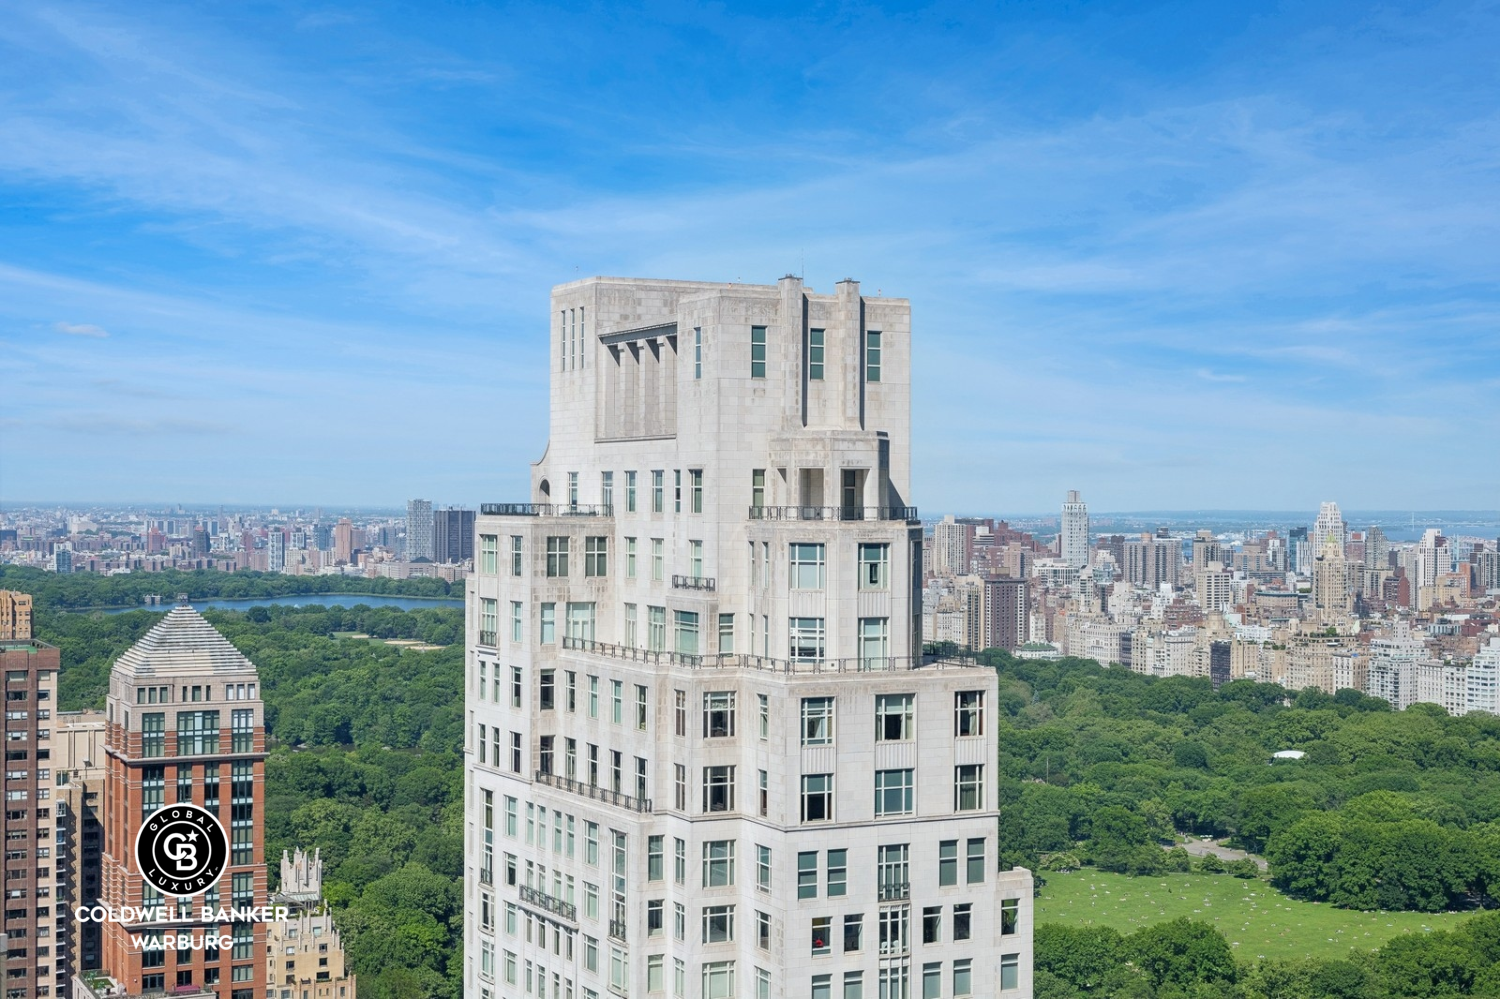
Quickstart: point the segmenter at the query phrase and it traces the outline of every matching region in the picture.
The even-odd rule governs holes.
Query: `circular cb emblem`
[[[219,882],[228,864],[229,854],[229,838],[215,815],[202,807],[187,802],[160,808],[144,821],[137,833],[134,851],[138,867],[146,882],[166,896],[192,896],[206,891]]]

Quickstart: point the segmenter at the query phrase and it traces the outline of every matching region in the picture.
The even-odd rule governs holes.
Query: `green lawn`
[[[1286,898],[1265,881],[1234,878],[1226,875],[1178,874],[1138,878],[1087,869],[1067,874],[1045,873],[1046,885],[1036,905],[1036,921],[1083,925],[1111,925],[1124,935],[1146,925],[1183,916],[1210,922],[1224,934],[1239,959],[1253,961],[1260,957],[1287,958],[1302,956],[1342,957],[1352,948],[1371,951],[1399,932],[1451,928],[1470,913],[1428,914],[1397,912],[1360,912]]]

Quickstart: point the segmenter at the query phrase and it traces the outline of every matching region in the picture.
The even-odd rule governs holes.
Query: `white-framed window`
[[[523,613],[521,601],[510,601],[511,615],[511,641],[518,642],[522,641],[523,631]]]
[[[770,893],[772,886],[772,848],[757,844],[756,886],[759,891]]]
[[[810,381],[820,381],[824,379],[825,354],[825,329],[809,329],[808,376]]]
[[[577,508],[579,500],[579,473],[575,471],[571,471],[567,473],[567,483],[568,503],[570,507]]]
[[[865,590],[884,590],[889,588],[890,558],[890,546],[886,543],[862,543],[858,546],[859,564],[859,588]]]
[[[695,578],[702,578],[704,574],[704,543],[700,540],[689,540],[689,574]]]
[[[566,577],[569,573],[568,561],[569,557],[570,538],[566,536],[548,536],[546,542],[546,576],[551,577]]]
[[[626,577],[633,579],[637,577],[637,538],[633,537],[625,537],[626,559]]]
[[[708,738],[725,738],[734,736],[736,728],[736,702],[737,696],[735,691],[704,692],[703,699],[703,737]]]
[[[591,641],[595,638],[595,602],[568,602],[566,606],[566,619],[567,637],[578,640]]]
[[[652,573],[651,577],[653,581],[662,581],[664,577],[664,541],[660,538],[651,538],[651,545]]]
[[[789,658],[796,662],[820,662],[824,659],[826,638],[825,618],[804,618],[794,617],[789,620]]]
[[[764,379],[767,375],[767,326],[751,326],[751,369],[750,374],[753,379]]]
[[[648,606],[648,650],[660,652],[666,650],[666,607]]]
[[[801,777],[801,821],[805,823],[833,821],[834,815],[834,774],[806,774]]]
[[[905,741],[915,738],[914,721],[914,693],[876,695],[876,741]]]
[[[625,475],[626,501],[626,508],[627,512],[636,512],[637,506],[636,498],[637,494],[637,472],[633,470],[626,470]]]
[[[955,693],[955,726],[954,733],[956,737],[983,736],[984,698],[984,691],[959,691]]]
[[[758,509],[765,506],[766,492],[766,469],[752,469],[752,487],[751,506]],[[752,571],[754,561],[752,553]]]
[[[734,613],[719,613],[718,618],[718,653],[723,654],[730,654],[734,652]]]
[[[790,563],[789,581],[791,589],[824,589],[826,582],[826,545],[822,543],[794,542],[789,545]]]
[[[882,367],[882,335],[880,331],[868,330],[865,336],[865,359],[866,381],[871,382],[880,382]]]
[[[694,327],[694,332],[693,345],[694,353],[693,368],[694,372],[693,376],[696,381],[702,378],[703,344],[702,330],[701,327]]]
[[[730,942],[734,941],[734,919],[735,907],[732,903],[727,905],[705,906],[702,911],[702,942],[706,944]]]
[[[834,743],[834,698],[830,697],[802,698],[801,705],[801,744],[805,746],[828,745]]]
[[[498,573],[498,535],[480,535],[480,573],[493,574]]]
[[[735,883],[736,840],[731,840],[704,841],[702,848],[702,884],[703,888],[732,887]]]
[[[651,474],[652,480],[652,513],[662,513],[664,509],[664,470],[652,470]]]
[[[587,536],[585,540],[585,577],[602,577],[608,575],[608,536]]]
[[[888,665],[889,651],[889,618],[859,618],[859,649],[861,669],[884,669]]]
[[[914,769],[894,769],[892,770],[876,770],[875,775],[875,816],[880,817],[900,815],[909,815],[914,813]]]
[[[665,988],[664,967],[665,956],[658,954],[647,956],[647,984],[648,992],[663,992]]]
[[[638,609],[636,604],[627,602],[624,606],[624,644],[629,648],[638,648]]]
[[[679,610],[674,612],[675,650],[678,654],[695,655],[699,654],[699,613]]]
[[[735,962],[731,961],[704,963],[702,974],[703,980],[703,999],[735,999]]]
[[[613,471],[603,471],[601,474],[601,502],[607,509],[613,506]]]
[[[731,765],[703,767],[703,813],[735,811],[735,766]]]
[[[984,805],[983,774],[983,764],[967,764],[955,767],[955,792],[954,807],[955,811],[983,810]]]
[[[510,536],[511,576],[516,577],[523,575],[523,541],[522,536]]]

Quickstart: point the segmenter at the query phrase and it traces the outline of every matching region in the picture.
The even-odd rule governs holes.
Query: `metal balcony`
[[[873,507],[851,506],[752,506],[748,508],[748,519],[768,521],[903,521],[911,524],[920,520],[916,506],[891,506]]]
[[[578,795],[641,813],[653,813],[652,799],[635,797],[594,785],[586,784],[577,780],[538,770],[534,775],[535,781],[547,786],[569,791]]]
[[[781,659],[736,653],[696,654],[649,650],[591,640],[563,637],[562,644],[565,649],[636,662],[693,669],[747,669],[786,674],[822,674],[900,671],[924,669],[932,670],[992,668],[977,659],[935,655],[910,656],[872,656],[829,659]]]
[[[485,516],[554,516],[558,517],[573,516],[613,516],[613,504],[519,503],[481,503],[481,514]]]
[[[627,925],[624,921],[612,919],[609,922],[609,928],[608,933],[611,938],[623,941],[627,940]]]
[[[522,901],[538,907],[548,912],[573,922],[577,922],[576,906],[563,900],[534,888],[523,885],[519,887],[519,894]]]
[[[881,883],[878,888],[878,898],[881,902],[909,900],[910,896],[910,882]]]
[[[712,577],[680,575],[674,574],[671,578],[671,584],[673,588],[684,589],[694,589],[712,591],[716,591],[716,579]]]

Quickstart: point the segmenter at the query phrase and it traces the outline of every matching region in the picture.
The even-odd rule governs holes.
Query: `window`
[[[663,539],[653,537],[651,541],[652,581],[662,581],[664,577],[664,546]]]
[[[866,331],[866,365],[866,382],[881,382],[881,331]]]
[[[699,469],[689,469],[690,485],[690,509],[692,513],[703,513],[703,471]]]
[[[693,362],[694,366],[694,379],[699,380],[702,376],[703,342],[701,327],[695,327],[693,340],[694,358]]]
[[[511,558],[511,576],[518,577],[523,574],[522,547],[522,536],[510,536]]]
[[[579,498],[579,474],[575,471],[571,471],[567,473],[567,483],[568,503],[570,507],[575,508],[578,506]]]
[[[663,992],[665,987],[664,970],[664,955],[649,955],[647,959],[647,982],[648,992]]]
[[[813,774],[801,776],[801,822],[816,822],[831,821],[833,817],[833,774]]]
[[[1019,953],[1011,953],[1001,955],[1001,976],[1000,986],[1002,990],[1012,990],[1019,987]],[[958,992],[957,965],[955,965],[955,995],[965,995],[970,993],[962,993]],[[966,960],[958,963],[968,966],[970,962]],[[964,984],[968,987],[967,977]],[[968,970],[966,966],[965,970],[966,974]]]
[[[518,601],[511,601],[511,639],[514,643],[522,641],[523,614],[522,603]]]
[[[734,650],[734,613],[719,613],[718,618],[718,653],[723,654],[732,654]]]
[[[675,651],[680,654],[695,655],[699,654],[699,614],[695,612],[683,611],[674,611],[675,637]]]
[[[859,652],[861,669],[884,669],[888,664],[888,618],[860,618],[859,623]]]
[[[611,721],[615,724],[621,724],[623,720],[623,680],[611,680]]]
[[[824,745],[832,744],[834,740],[834,699],[830,697],[802,698],[801,705],[801,744],[805,746]]]
[[[824,379],[825,343],[825,331],[821,329],[810,329],[809,335],[808,374],[809,380],[815,381]]]
[[[1000,922],[1002,935],[1015,935],[1018,931],[1019,907],[1019,899],[1012,899],[1002,899],[1001,904],[1001,918]]]
[[[843,949],[846,953],[860,951],[863,946],[863,927],[862,914],[844,915],[844,942]]]
[[[705,813],[734,810],[734,797],[735,767],[731,765],[704,767],[703,772],[703,809]]]
[[[906,741],[914,738],[914,694],[895,694],[893,695],[876,695],[876,741]]]
[[[769,696],[765,694],[757,694],[759,725],[759,737],[763,742],[769,738],[770,719]]]
[[[906,898],[909,894],[909,844],[887,844],[879,846],[877,854],[877,879],[879,896],[882,901]]]
[[[825,618],[801,618],[795,617],[789,619],[789,658],[796,662],[821,662],[825,654]]]
[[[706,906],[702,911],[702,943],[711,943],[732,942],[734,938],[734,905]]]
[[[539,673],[539,691],[538,704],[539,710],[553,710],[555,705],[555,669],[541,669]]]
[[[674,939],[681,941],[685,941],[686,937],[686,909],[683,903],[678,902],[674,902]]]
[[[859,588],[866,590],[883,590],[889,588],[889,544],[862,544],[858,547],[859,561]]]
[[[814,917],[811,922],[811,953],[815,956],[831,954],[832,917]]]
[[[659,835],[648,836],[648,860],[647,880],[653,882],[664,880],[664,837]]]
[[[897,815],[908,815],[914,813],[914,771],[909,769],[875,771],[875,813],[877,817]]]
[[[219,711],[178,711],[177,720],[177,755],[199,755],[219,752]]]
[[[703,555],[704,549],[702,540],[689,540],[689,575],[696,579],[700,579],[704,577]]]
[[[603,471],[601,474],[601,504],[607,509],[612,507],[613,501],[613,471]]]
[[[767,326],[751,326],[751,378],[756,379],[762,379],[766,377],[767,369]]]
[[[922,909],[922,943],[927,944],[933,944],[941,942],[941,906],[929,906]]]
[[[648,606],[648,650],[653,651],[666,651],[666,611],[664,607]]]
[[[752,474],[752,488],[751,507],[758,509],[764,507],[766,495],[766,469],[753,469]],[[752,554],[752,572],[754,559]]]
[[[648,688],[642,685],[635,685],[635,724],[638,731],[646,731],[648,716]]]
[[[736,692],[732,691],[705,692],[703,706],[703,733],[705,738],[731,737],[735,736]]]
[[[735,866],[736,840],[722,840],[720,841],[705,841],[702,848],[702,879],[704,888],[731,887],[735,884]]]
[[[662,513],[664,508],[664,470],[652,470],[651,474],[652,480],[652,513]]]
[[[546,576],[551,577],[566,577],[568,573],[569,538],[565,536],[548,536],[546,543]]]
[[[958,850],[958,840],[953,840],[939,842],[939,887],[955,886],[958,882],[958,868],[957,864]]]
[[[491,598],[480,598],[480,627],[479,644],[489,646],[495,646],[498,626],[498,602]]]
[[[678,513],[682,512],[682,471],[679,469],[674,471],[674,512]]]
[[[969,764],[955,767],[955,794],[954,807],[955,811],[982,810],[984,799],[982,782],[983,766],[979,764]]]
[[[790,543],[790,585],[792,589],[822,589],[825,585],[825,569],[826,547],[823,543]]]
[[[519,774],[522,770],[522,737],[520,733],[510,732],[511,740],[511,771]]]
[[[972,996],[972,959],[962,959],[954,961],[953,970],[953,997],[959,997]],[[1004,960],[1002,956],[1002,989],[1016,987],[1014,969],[1011,977],[1012,981],[1009,985],[1005,985]]]
[[[626,508],[627,512],[636,512],[637,506],[636,501],[637,471],[629,470],[625,472],[626,494]]]
[[[734,999],[735,961],[730,961],[705,963],[703,969],[703,999]]]
[[[674,764],[674,807],[679,811],[687,811],[687,774],[686,767],[681,764]]]
[[[972,903],[966,903],[953,905],[953,938],[956,942],[969,939],[971,934],[971,925]]]
[[[588,675],[588,713],[590,718],[597,718],[599,714],[599,677],[592,675]]]
[[[756,918],[756,945],[761,949],[769,950],[771,943],[771,916],[767,913],[757,910],[755,914]]]
[[[847,892],[847,849],[830,849],[827,856],[826,895],[830,898],[846,896]]]
[[[882,909],[879,914],[878,930],[879,953],[883,955],[904,953],[909,947],[909,907],[903,906]]]
[[[972,838],[967,840],[967,851],[966,880],[968,884],[974,884],[983,883],[985,879],[985,838]]]
[[[769,790],[768,771],[761,768],[758,772],[758,812],[761,817],[767,817],[769,805]]]
[[[941,987],[942,967],[941,962],[924,963],[922,974],[922,999],[941,999]]]
[[[843,982],[843,999],[864,999],[863,986],[863,972],[859,971],[845,972]]]
[[[797,883],[797,896],[799,900],[816,898],[818,890],[818,853],[814,851],[798,852],[797,863],[798,876]]]
[[[683,999],[686,994],[686,965],[684,960],[680,958],[673,958],[674,972],[673,995],[679,999]],[[584,999],[596,999],[586,994]]]
[[[585,577],[602,577],[608,574],[607,569],[608,537],[602,536],[585,538]]]
[[[540,605],[540,644],[553,644],[556,640],[556,603],[546,602]]]
[[[984,691],[960,691],[955,693],[955,737],[979,736],[983,734],[983,715]]]
[[[626,554],[626,577],[632,579],[636,578],[637,572],[637,538],[631,537],[625,538]]]
[[[758,890],[769,893],[772,886],[772,851],[770,847],[757,845],[757,877],[756,886]]]
[[[492,535],[480,535],[480,572],[494,575],[498,572],[498,536]]]
[[[814,975],[811,980],[811,999],[832,999],[832,976],[827,974]]]

